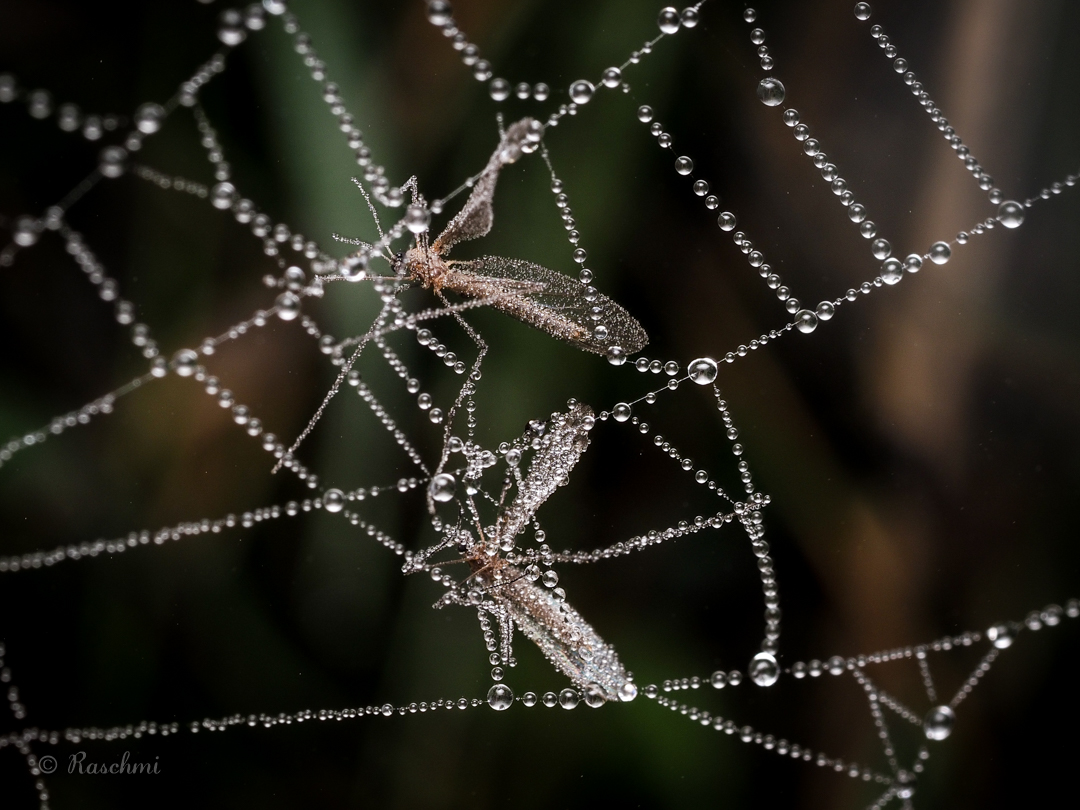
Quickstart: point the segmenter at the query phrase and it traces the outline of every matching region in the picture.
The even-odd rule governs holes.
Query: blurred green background
[[[989,624],[1080,593],[1073,500],[1080,481],[1078,194],[1073,189],[1033,209],[1019,232],[994,231],[900,284],[847,307],[810,337],[793,335],[722,370],[720,378],[757,484],[775,500],[765,514],[784,610],[782,662],[906,645]],[[402,578],[398,561],[345,522],[318,514],[0,578],[0,635],[31,723],[44,729],[483,696],[491,680],[473,612],[429,609],[441,591],[426,578]],[[646,103],[804,304],[835,296],[875,274],[877,263],[779,117],[753,96],[760,73],[740,4],[712,1],[697,28],[665,41],[626,74],[632,93],[604,93],[545,136],[602,291],[624,304],[650,332],[649,358],[719,357],[788,318],[633,112]],[[444,713],[86,746],[90,758],[161,758],[158,777],[50,777],[52,807],[200,806],[561,807],[861,807],[875,799],[863,784],[741,744],[640,699],[624,707]],[[1021,199],[1078,168],[1078,9],[1071,2],[876,2],[870,23],[856,23],[849,2],[806,0],[756,6],[789,97],[901,256],[952,236],[994,212],[866,31],[880,22],[1005,195]],[[597,77],[655,34],[656,3],[457,0],[454,17],[501,77],[555,87],[549,105],[491,101],[415,2],[294,2],[295,10],[379,161],[396,183],[415,173],[430,200],[482,167],[497,140],[495,117],[547,113],[571,80]],[[119,402],[116,413],[22,454],[0,471],[0,554],[14,554],[281,503],[304,494],[195,384],[171,376]],[[560,571],[570,600],[618,650],[639,684],[745,666],[763,632],[760,586],[746,538],[729,527],[604,564]],[[246,230],[207,204],[127,177],[101,184],[69,216],[169,354],[271,305],[260,277],[275,269]],[[349,177],[359,170],[301,61],[275,20],[229,56],[228,68],[201,95],[242,195],[330,250],[332,232],[371,238],[371,220]],[[917,807],[1038,805],[1070,787],[1079,706],[1074,687],[1080,640],[1070,623],[1021,638],[963,705],[952,739],[937,745],[915,799]],[[87,3],[0,2],[0,69],[92,112],[128,113],[145,100],[164,101],[214,50],[219,2]],[[143,361],[53,236],[0,272],[0,435],[22,435],[145,371]],[[540,515],[553,547],[594,549],[705,511],[711,505],[647,440],[609,424],[595,431],[592,449]],[[492,447],[576,397],[600,410],[660,382],[572,349],[494,312],[469,315],[492,346],[478,397],[480,437]],[[885,769],[861,691],[848,678],[679,694],[706,709],[846,759]],[[280,437],[295,437],[328,389],[334,370],[296,323],[275,322],[210,357],[207,366]],[[39,214],[83,177],[114,133],[93,144],[0,104],[0,215]],[[499,254],[575,271],[541,161],[527,158],[502,174],[492,235],[454,255]],[[300,455],[326,481],[345,488],[391,484],[414,471],[354,394],[340,395]],[[733,461],[709,392],[690,385],[639,413],[695,460],[737,487]],[[211,183],[193,122],[181,109],[137,157],[157,169]],[[378,302],[364,286],[336,286],[305,310],[339,338],[365,328]],[[364,378],[430,459],[438,436],[383,363],[366,360]],[[417,494],[367,503],[372,521],[414,549],[433,539]],[[444,408],[456,379],[404,334],[391,343]],[[566,682],[521,638],[511,688],[558,691]],[[4,807],[34,806],[24,761],[11,748],[0,753]],[[920,713],[927,708],[914,665],[895,664],[870,673]],[[931,660],[941,693],[952,694],[977,661],[972,650]],[[440,323],[438,337],[468,359],[472,350],[457,330]],[[917,739],[898,729],[900,750],[910,757]],[[5,715],[0,731],[23,727]]]

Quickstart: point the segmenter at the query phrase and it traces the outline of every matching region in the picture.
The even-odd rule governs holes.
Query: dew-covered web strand
[[[339,512],[353,524],[361,527],[372,537],[398,555],[408,555],[404,547],[363,520],[358,513],[344,507],[345,501],[362,500],[366,497],[375,496],[376,492],[395,490],[402,493],[416,488],[425,482],[421,479],[400,479],[394,487],[370,488],[363,497],[359,494],[364,490],[353,491],[347,494],[335,489],[327,490],[321,499],[309,500],[298,506],[294,502],[285,506],[284,510],[276,506],[254,511],[249,518],[246,513],[239,521],[242,526],[252,525],[262,519],[279,517],[282,511],[286,514],[296,514],[300,511],[322,508],[329,512]],[[190,727],[193,732],[200,728],[221,730],[236,725],[259,725],[270,726],[295,722],[303,722],[316,717],[341,720],[362,715],[379,715],[402,714],[425,711],[425,705],[429,711],[431,706],[465,708],[483,704],[479,699],[468,700],[463,698],[452,702],[440,700],[430,704],[409,704],[408,706],[394,707],[387,704],[379,707],[366,707],[362,710],[348,709],[337,712],[322,712],[317,715],[311,712],[300,712],[290,715],[279,715],[275,717],[260,716],[232,717],[216,721],[208,719]],[[716,376],[716,363],[706,358],[701,358],[688,366],[687,376],[675,379],[679,371],[677,364],[667,363],[662,364],[658,361],[649,361],[645,358],[639,358],[634,367],[640,371],[658,373],[662,370],[672,377],[667,384],[656,391],[652,391],[629,403],[621,403],[613,407],[610,412],[615,422],[629,422],[631,427],[637,427],[642,434],[647,433],[646,425],[638,420],[638,416],[630,416],[630,408],[642,402],[652,405],[658,395],[663,395],[678,388],[680,383],[689,380],[699,383],[701,374]],[[164,188],[169,187],[190,193],[201,198],[210,198],[215,207],[232,210],[239,221],[243,222],[242,216],[248,216],[252,209],[242,204],[244,200],[237,200],[229,189],[218,187],[211,189],[185,180],[181,186],[176,180],[161,174],[149,174],[155,170],[145,167],[137,167],[134,173]],[[148,382],[161,377],[170,371],[174,371],[180,376],[194,376],[197,380],[202,372],[198,371],[197,354],[193,360],[190,354],[176,355],[172,363],[168,363],[159,357],[156,346],[149,337],[149,329],[142,329],[135,334],[141,342],[135,344],[142,347],[144,356],[152,358],[154,362],[154,371],[138,379]],[[395,362],[396,357],[385,342],[380,343],[382,337],[402,328],[416,327],[418,315],[405,317],[401,323],[392,325],[383,324],[379,329],[365,333],[360,348],[367,342],[375,342],[379,347],[387,364],[404,379],[409,380],[407,369]],[[276,315],[284,320],[291,320],[300,312],[291,299],[286,299],[287,306],[282,304],[239,325],[244,329],[233,328],[218,338],[208,339],[210,348],[214,348],[222,342],[235,339],[246,332],[252,326],[263,326],[267,315]],[[126,727],[120,730],[74,730],[71,735],[72,739],[102,738],[107,739],[121,739],[142,733],[156,733],[152,729],[163,731],[178,731],[176,724],[160,726],[143,723],[133,727]],[[290,234],[284,225],[276,226],[272,229],[264,227],[270,220],[258,221],[258,214],[250,218],[256,221],[252,230],[258,236],[269,237],[266,242],[267,256],[277,256],[268,249],[278,250],[277,244],[289,242],[297,252],[303,249],[306,255],[308,245],[301,240],[301,247],[296,247],[296,234]],[[200,132],[206,140],[214,143],[205,144],[210,162],[214,165],[215,177],[221,183],[226,183],[228,178],[227,165],[222,157],[209,154],[220,152],[219,145],[214,142],[214,135],[205,114],[196,105],[194,113]],[[608,549],[598,550],[592,554],[593,559],[586,560],[570,552],[548,553],[542,549],[525,551],[526,559],[550,560],[554,562],[565,561],[569,562],[592,561],[607,558],[623,551],[616,545]],[[183,536],[189,533],[214,532],[215,528],[231,527],[229,518],[224,518],[224,523],[201,521],[197,524],[185,524],[170,530],[161,530],[153,536],[156,545],[159,535],[163,542],[166,535],[174,539],[178,539],[177,535]],[[991,663],[1004,647],[995,642],[995,647],[986,656],[950,704],[953,708],[970,693],[989,669]],[[448,305],[441,309],[429,311],[434,318],[450,313],[474,340],[480,351],[473,370],[479,372],[479,363],[488,348],[476,332],[460,317],[460,313],[469,307],[464,306],[459,309],[453,309]],[[566,688],[561,694],[548,693],[542,700],[545,706],[561,705],[565,708],[573,708],[583,698],[588,705],[595,705],[589,701],[589,696]],[[466,382],[458,396],[444,429],[443,448],[439,469],[445,466],[451,446],[450,430],[453,423],[453,416],[465,397],[472,392],[471,382]],[[369,388],[360,382],[357,376],[356,386],[361,397],[367,401],[381,418],[385,415],[384,426],[396,436],[394,423],[385,410],[375,399]],[[489,693],[488,704],[497,709],[505,709],[514,702],[514,698],[508,687],[502,684],[496,684]],[[752,666],[759,666],[752,674],[748,669],[748,675],[756,683],[763,685],[761,681],[776,677],[773,668],[777,665],[774,658],[771,663],[767,658],[757,658]],[[223,405],[231,408],[236,423],[242,426],[246,425],[249,433],[252,419],[248,413],[238,410],[246,407],[232,402],[230,397],[219,398]],[[658,539],[671,539],[695,532],[705,527],[695,520],[694,525],[674,527],[657,534]],[[1059,607],[1056,614],[1049,608],[1033,621],[1030,616],[1025,626],[1031,629],[1036,629],[1032,624],[1042,621],[1049,627],[1058,622],[1061,611]],[[95,183],[103,177],[119,176],[122,172],[116,173],[117,161],[103,159],[103,167],[91,175]],[[889,700],[883,698],[879,692],[876,696],[871,698],[871,709],[876,724],[880,722],[879,728],[884,730],[884,722],[881,718],[880,704],[891,708]],[[237,32],[243,33],[243,30],[229,25],[232,15],[238,15],[238,12],[227,12],[223,17],[223,21],[228,24],[222,28],[222,37],[229,45],[229,39],[241,38]],[[686,466],[682,463],[687,460],[674,447],[663,448],[663,442],[654,442],[657,446],[688,473],[692,471],[693,464]],[[751,730],[747,732],[748,727],[742,727],[740,734],[744,741],[759,743],[768,749],[771,745],[767,735],[764,737]],[[98,551],[104,550],[110,553],[120,552],[124,547],[131,547],[132,540],[130,536],[114,543],[111,550],[106,543],[102,549],[96,544],[92,547]],[[304,48],[301,52],[312,60],[313,74],[323,70],[314,56],[309,44],[298,38],[298,44],[303,44]],[[886,800],[896,795],[905,800],[910,797],[903,794],[908,788],[901,786],[891,786],[882,798]],[[714,387],[713,390],[726,426],[733,430],[727,416],[724,402],[720,398],[720,391]],[[818,755],[817,760],[818,764],[840,770],[842,763]],[[719,520],[725,522],[730,518],[730,513],[718,513],[712,519],[701,518],[703,522],[713,528],[713,520]],[[742,680],[741,675],[736,679],[737,670],[725,674],[724,679],[728,685],[735,685]],[[533,705],[538,701],[534,693],[526,693],[519,700],[524,706]],[[762,554],[757,555],[764,566],[761,574],[766,575],[766,570],[771,570],[771,563],[767,558],[767,546]],[[332,339],[326,344],[337,359],[341,359],[341,348],[345,343],[336,343],[337,352],[332,351],[336,344]],[[670,705],[684,714],[690,714],[692,719],[700,722],[705,715],[692,716],[698,710],[684,711],[685,707]],[[236,17],[251,30],[257,30],[263,26],[249,23],[247,19],[259,19],[258,17],[243,19]],[[557,194],[561,193],[561,189],[555,189],[555,184],[559,182],[548,159],[549,170],[551,170],[553,190]],[[749,496],[760,495],[754,491],[751,481],[748,477],[744,479]],[[696,481],[699,473],[706,473],[704,480],[698,480],[697,483],[706,485],[710,483],[707,472],[703,469],[694,474]],[[1066,610],[1067,615],[1076,616],[1075,602],[1070,602]],[[469,433],[471,442],[474,423],[471,409],[469,409]],[[513,466],[511,476],[519,487],[522,480]],[[479,524],[479,516],[470,496],[467,501]],[[148,544],[150,539],[143,540],[144,533],[140,533],[135,539],[136,544]],[[276,13],[281,14],[284,10],[284,5],[269,2],[266,7],[281,8]],[[718,489],[717,494],[738,506],[740,504]],[[118,389],[126,393],[144,383],[129,383],[130,388]],[[290,283],[288,270],[279,282],[285,286]],[[487,492],[481,489],[477,492],[493,503],[496,503]],[[786,744],[781,744],[774,741],[773,745],[779,753],[784,753],[780,748],[787,748]],[[753,252],[745,236],[740,247],[746,247],[748,252]],[[759,506],[767,504],[767,495],[754,502]],[[733,732],[729,721],[723,724],[723,730],[729,733]],[[388,235],[380,233],[382,246],[388,244]],[[345,368],[342,372],[351,384],[353,379],[349,377],[350,368]],[[807,666],[810,675],[814,678],[814,661]],[[387,308],[397,315],[402,311],[389,304]],[[929,684],[929,670],[923,668],[925,682]],[[789,670],[798,679],[797,664]],[[741,465],[745,462],[740,461],[740,471],[748,476],[748,470]],[[423,470],[423,463],[413,456],[413,460]],[[1039,197],[1046,198],[1056,191],[1049,191]],[[61,235],[67,238],[70,232],[64,234],[62,226],[55,230],[61,230]],[[310,293],[297,289],[295,293],[302,293],[297,298]],[[394,196],[387,192],[383,196],[391,200]],[[10,736],[4,744],[15,744]],[[620,419],[624,412],[620,405],[626,406],[625,418]],[[296,23],[287,19],[286,28]],[[216,387],[216,383],[212,386],[207,386],[209,393],[217,394],[222,392],[210,392],[209,387]],[[1053,621],[1045,620],[1047,616],[1051,617],[1058,616]],[[895,761],[892,765],[894,773],[898,771]],[[216,72],[224,69],[223,58],[220,62],[221,67]],[[314,487],[316,482],[311,478],[308,483]],[[370,181],[375,183],[380,175],[376,172],[376,177]],[[789,331],[793,324],[789,324],[783,331]],[[727,436],[732,442],[737,436],[737,431],[735,436]],[[406,452],[411,456],[415,453],[406,448]],[[312,321],[309,330],[317,328]],[[91,254],[87,263],[93,263],[93,258]],[[751,514],[756,513],[758,508],[750,509]],[[196,525],[198,530],[187,531]],[[665,17],[662,12],[661,17],[661,26]],[[319,334],[319,339],[330,337]],[[1004,634],[998,634],[998,638],[1005,638]],[[95,281],[94,284],[103,284],[103,281]],[[892,704],[896,706],[901,705],[893,700]],[[256,228],[262,229],[263,233],[259,234]],[[733,445],[733,452],[740,445]],[[734,453],[738,457],[741,453],[741,446],[739,452]],[[77,416],[76,423],[83,422]],[[865,684],[870,684],[869,680],[864,678]],[[213,352],[203,351],[207,356]],[[203,526],[209,522],[209,529]],[[853,672],[860,672],[857,666]],[[236,520],[234,516],[231,521],[235,524]],[[307,256],[313,260],[317,256]],[[867,689],[869,695],[873,687]],[[928,694],[933,697],[928,686]],[[627,548],[629,544],[625,544],[622,549]],[[802,758],[807,759],[804,751]],[[738,508],[734,514],[738,517]],[[835,667],[829,666],[829,672]],[[497,503],[502,504],[502,497]],[[570,559],[571,553],[576,558]],[[585,257],[582,253],[582,264]],[[715,717],[712,722],[715,728]],[[402,189],[409,187],[407,183]],[[1066,185],[1072,185],[1067,180]],[[674,370],[669,368],[674,364]],[[585,552],[585,557],[591,556]],[[903,709],[909,714],[910,710]],[[745,527],[748,522],[743,521]],[[776,333],[770,336],[775,338]],[[754,525],[751,520],[750,527]],[[380,182],[379,186],[384,188]],[[846,668],[842,666],[841,671]]]

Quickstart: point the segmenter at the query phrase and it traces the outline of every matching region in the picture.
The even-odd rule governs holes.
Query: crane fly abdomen
[[[551,590],[528,580],[519,569],[509,564],[484,568],[476,573],[475,581],[496,601],[506,608],[515,626],[539,648],[552,665],[582,689],[593,683],[600,685],[609,700],[629,700],[636,694],[636,688],[627,674],[613,647],[605,642],[577,611],[564,602],[560,602]],[[493,571],[498,571],[500,577],[497,582]]]

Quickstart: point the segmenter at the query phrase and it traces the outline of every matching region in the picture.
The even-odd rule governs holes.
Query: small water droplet
[[[423,233],[427,231],[429,227],[431,219],[431,212],[422,205],[413,204],[408,206],[405,217],[406,226],[410,232],[417,234]]]
[[[211,190],[211,202],[214,207],[223,210],[229,209],[232,205],[237,196],[237,189],[230,183],[226,182],[222,182],[215,185]]]
[[[718,218],[718,224],[721,230],[728,232],[734,229],[736,224],[736,217],[730,212],[725,211],[720,214]]]
[[[891,255],[891,246],[889,242],[882,238],[874,240],[871,245],[871,250],[876,259],[883,260],[887,258]]]
[[[427,4],[427,17],[430,23],[439,27],[444,27],[448,25],[452,22],[452,8],[450,3],[445,0],[429,0]]]
[[[575,709],[581,699],[577,691],[571,688],[565,688],[559,693],[558,700],[559,705],[563,708],[568,710]]]
[[[186,377],[193,375],[196,369],[198,362],[198,354],[194,351],[190,349],[182,349],[175,353],[172,359],[173,368],[179,376]]]
[[[584,700],[587,705],[592,708],[597,708],[603,705],[606,701],[606,696],[604,690],[599,684],[593,682],[586,685],[584,689]]]
[[[650,106],[646,105],[638,106],[637,113],[637,117],[640,122],[645,123],[650,123],[653,119],[654,111]]]
[[[497,78],[492,80],[489,86],[489,94],[492,99],[500,102],[505,100],[509,97],[511,90],[511,84],[505,79]]]
[[[125,170],[125,164],[128,153],[124,148],[117,146],[109,146],[102,150],[99,157],[99,169],[102,175],[108,178],[116,178],[121,176]]]
[[[617,67],[611,67],[604,70],[602,76],[602,84],[608,88],[614,88],[619,86],[621,82],[621,70]]]
[[[816,312],[818,319],[822,321],[827,321],[831,319],[835,313],[835,307],[830,301],[823,301],[817,305]]]
[[[854,14],[857,19],[861,21],[867,20],[871,15],[871,8],[869,4],[865,2],[858,2],[854,8]]]
[[[277,314],[280,319],[286,321],[294,320],[300,313],[300,298],[291,292],[284,292],[276,298]]]
[[[693,170],[693,162],[689,157],[683,156],[679,156],[675,163],[675,169],[678,174],[685,176],[691,174]]]
[[[1016,634],[1014,629],[1010,626],[1005,624],[999,624],[988,629],[986,633],[987,637],[997,649],[1006,649],[1012,645],[1015,639]]]
[[[618,422],[626,422],[630,417],[632,413],[632,410],[630,405],[624,402],[618,402],[612,409],[612,417]]]

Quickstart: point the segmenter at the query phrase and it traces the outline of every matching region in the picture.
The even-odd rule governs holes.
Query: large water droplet
[[[28,247],[33,245],[38,241],[40,234],[40,225],[38,221],[32,217],[28,216],[21,216],[16,220],[13,238],[15,243],[23,247]]]
[[[680,14],[680,19],[682,26],[689,29],[697,26],[700,20],[700,16],[698,10],[692,6],[683,9]]]
[[[447,502],[453,499],[456,489],[456,479],[452,474],[446,473],[440,473],[433,478],[429,485],[429,493],[434,500],[440,502]]]
[[[757,96],[764,105],[770,107],[778,106],[783,103],[786,92],[784,85],[777,78],[769,77],[760,81],[757,87]]]
[[[833,303],[828,301],[823,301],[816,306],[816,315],[820,321],[827,321],[831,319],[835,313],[835,307]]]
[[[492,99],[496,101],[504,101],[509,97],[511,90],[510,83],[505,79],[501,78],[497,78],[492,80],[489,86],[489,94]]]
[[[795,323],[796,327],[801,333],[808,334],[816,330],[818,323],[818,316],[810,310],[803,309],[796,312],[795,319]]]
[[[291,292],[285,292],[278,296],[276,300],[277,312],[278,317],[285,321],[290,321],[294,319],[299,315],[300,309],[300,298]]]
[[[572,101],[580,105],[588,103],[591,99],[595,90],[594,86],[591,82],[584,80],[579,80],[574,82],[570,85],[569,92]]]
[[[903,273],[903,265],[897,258],[889,258],[881,265],[881,277],[884,282],[889,285],[895,285],[902,279]]]
[[[172,359],[172,363],[175,371],[179,376],[186,377],[193,375],[198,363],[198,354],[194,351],[190,349],[182,349],[175,353]]]
[[[427,15],[429,22],[440,27],[444,27],[452,21],[452,8],[450,3],[445,0],[429,0],[427,7]]]
[[[154,103],[145,103],[138,108],[135,114],[135,123],[140,132],[147,134],[153,134],[159,130],[165,117],[165,110],[161,105]]]
[[[619,687],[618,697],[621,702],[628,702],[632,701],[637,697],[638,691],[637,687],[633,682],[627,681]]]
[[[734,229],[736,222],[735,216],[730,212],[725,211],[720,214],[718,218],[718,224],[721,230],[728,232]]]
[[[772,686],[778,679],[780,671],[778,664],[774,656],[767,652],[762,652],[755,655],[751,661],[748,671],[749,676],[758,686],[767,687]]]
[[[626,422],[630,417],[632,413],[632,410],[630,405],[624,402],[619,402],[612,409],[612,417],[618,422]]]
[[[929,250],[929,256],[932,262],[939,265],[947,263],[951,257],[951,249],[948,243],[940,241],[934,243]]]
[[[665,7],[660,12],[658,16],[658,28],[665,34],[674,34],[679,30],[680,24],[680,16],[677,10],[672,7]]]
[[[564,688],[559,694],[558,699],[559,705],[563,708],[568,710],[573,709],[579,704],[580,697],[577,691],[571,688]]]
[[[854,14],[857,19],[861,21],[864,21],[870,18],[871,14],[871,8],[869,4],[865,2],[858,2],[854,8]]]
[[[211,190],[211,202],[214,207],[223,210],[229,209],[232,205],[237,196],[237,189],[230,183],[226,182],[222,182],[215,185]]]
[[[637,117],[640,122],[644,123],[648,123],[652,121],[654,113],[653,109],[647,105],[641,105],[637,111]]]
[[[510,687],[501,683],[492,686],[487,693],[487,701],[489,706],[496,711],[503,711],[509,708],[513,703],[514,699],[514,695]]]
[[[882,238],[878,238],[873,241],[871,245],[871,249],[872,253],[876,259],[881,260],[888,258],[891,254],[891,246],[888,241]]]
[[[422,205],[414,204],[409,206],[406,211],[405,220],[406,226],[410,232],[417,234],[423,233],[427,231],[429,227],[431,219],[431,214],[429,210]]]
[[[604,70],[602,76],[602,84],[608,88],[615,88],[619,86],[621,82],[621,70],[617,67],[611,67]]]
[[[689,377],[695,383],[701,385],[707,385],[712,383],[716,379],[718,371],[718,364],[714,359],[707,357],[704,357],[693,360],[687,367]]]
[[[1025,214],[1023,204],[1008,199],[999,206],[997,219],[1004,227],[1012,229],[1019,227],[1024,221]]]
[[[344,508],[345,502],[345,496],[341,489],[333,488],[326,491],[322,498],[323,507],[327,512],[334,513],[340,512]]]
[[[928,739],[938,741],[946,739],[951,733],[956,719],[954,711],[948,705],[941,705],[930,710],[924,719],[923,723],[925,735]]]
[[[108,178],[115,178],[120,176],[124,173],[126,160],[128,153],[124,148],[117,146],[109,146],[102,150],[99,157],[99,169],[102,175]]]
[[[603,705],[606,701],[606,696],[602,687],[598,684],[593,682],[586,685],[584,689],[584,698],[586,705],[592,708],[597,708]]]
[[[675,169],[678,174],[685,176],[691,174],[693,170],[693,162],[689,157],[681,156],[675,161]]]
[[[1016,634],[1014,629],[1010,626],[1005,624],[999,624],[988,629],[986,633],[987,637],[997,649],[1006,649],[1012,645],[1015,639]]]

